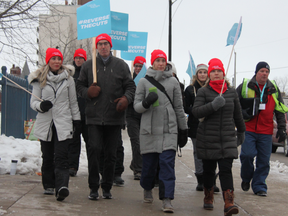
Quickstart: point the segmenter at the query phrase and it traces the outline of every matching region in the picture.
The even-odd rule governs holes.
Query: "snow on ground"
[[[35,175],[39,172],[41,172],[41,166],[42,160],[41,156],[40,141],[31,141],[24,139],[18,139],[11,136],[9,137],[2,135],[0,137],[0,159],[1,157],[0,166],[0,173],[6,174],[10,174],[11,160],[18,160],[16,174],[27,175]],[[270,161],[270,175],[277,176],[277,178],[286,179],[288,180],[288,167],[284,163],[280,163],[277,159],[277,161]],[[87,160],[87,156],[86,152],[85,143],[82,137],[82,142],[80,159],[80,163],[79,172],[83,172],[87,173],[87,166],[88,168]],[[188,149],[192,149],[192,144],[190,140],[183,150]],[[240,160],[234,160],[233,166],[240,166]],[[125,151],[131,151],[130,148],[125,148]]]

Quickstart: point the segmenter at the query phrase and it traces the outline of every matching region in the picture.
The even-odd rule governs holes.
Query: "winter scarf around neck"
[[[213,80],[215,81],[210,80],[209,84],[212,88],[214,90],[218,93],[220,94],[221,92],[222,87],[223,83],[223,81],[225,82],[224,85],[224,87],[222,93],[226,93],[225,92],[227,89],[227,84],[224,80]]]

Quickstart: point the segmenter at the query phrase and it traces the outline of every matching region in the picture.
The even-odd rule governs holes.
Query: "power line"
[[[283,66],[285,67],[271,68],[270,67],[270,72],[272,70],[276,70],[286,68],[288,68],[288,66]],[[256,71],[253,71],[249,70],[251,71],[247,71],[235,72],[238,73],[243,73],[254,72]]]
[[[161,42],[164,29],[164,27],[166,23],[165,21],[166,19],[168,8],[168,6],[167,6],[165,15],[163,25],[161,34],[159,43],[158,47],[160,48],[160,44]]]
[[[176,13],[179,7],[183,0],[181,0],[181,1],[178,5],[172,17],[173,20],[174,16]],[[176,1],[176,0],[172,3],[173,5]]]

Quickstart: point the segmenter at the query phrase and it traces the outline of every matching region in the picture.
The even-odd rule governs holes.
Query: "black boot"
[[[196,191],[203,191],[203,175],[201,174],[195,174],[196,178],[197,178],[197,182]]]
[[[220,189],[216,186],[216,182],[217,176],[220,174],[218,173],[217,173],[214,178],[214,192],[220,192]]]

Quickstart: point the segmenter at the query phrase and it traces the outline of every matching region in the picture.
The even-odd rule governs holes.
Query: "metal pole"
[[[172,43],[172,0],[169,0],[169,34],[168,49],[168,60],[171,61],[172,57],[172,49],[171,51],[172,47],[171,49]]]
[[[233,84],[236,90],[236,53],[234,50],[234,58],[235,56],[234,63],[234,83]]]

